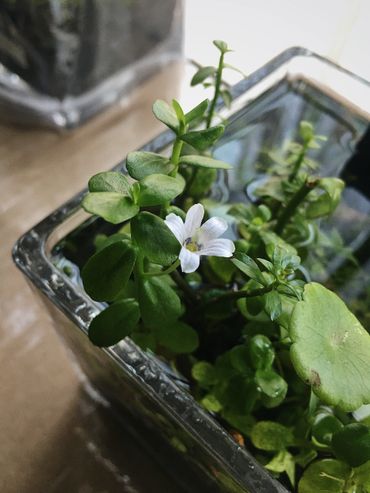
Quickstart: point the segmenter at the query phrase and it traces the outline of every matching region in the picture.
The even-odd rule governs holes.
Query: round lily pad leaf
[[[345,411],[354,411],[362,405],[370,403],[370,336],[340,298],[334,293],[317,283],[310,283],[305,286],[303,300],[297,303],[292,314],[290,330],[290,335],[293,342],[291,349],[291,358],[298,375],[305,381],[310,384],[315,394],[324,402],[338,407]]]
[[[316,492],[335,493],[343,493],[350,490],[345,489],[347,481],[350,475],[351,470],[349,466],[342,462],[332,459],[327,459],[315,462],[308,467],[300,481],[298,487],[298,493],[312,493]]]

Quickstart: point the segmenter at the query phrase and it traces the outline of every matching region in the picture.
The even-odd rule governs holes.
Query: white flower
[[[235,249],[234,243],[230,239],[219,238],[227,229],[228,226],[226,221],[219,217],[213,217],[208,220],[201,226],[201,224],[204,214],[204,207],[200,204],[195,204],[188,210],[184,223],[180,217],[173,213],[166,216],[165,223],[180,243],[182,247],[179,256],[182,272],[187,273],[194,272],[199,267],[201,255],[224,257],[231,257]]]

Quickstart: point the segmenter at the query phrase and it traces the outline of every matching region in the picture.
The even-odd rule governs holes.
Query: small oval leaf
[[[123,195],[130,195],[130,185],[126,177],[120,172],[115,172],[109,171],[99,173],[90,178],[88,183],[88,187],[90,192],[115,192],[119,193]]]
[[[214,76],[216,72],[216,67],[210,66],[204,66],[199,69],[194,75],[191,80],[191,86],[193,86],[197,85],[201,83],[206,79],[211,76]]]
[[[154,278],[142,279],[139,286],[139,302],[143,320],[146,326],[151,327],[160,327],[169,322],[175,321],[182,313],[182,308],[180,298],[168,283],[163,278],[153,277]]]
[[[82,202],[82,207],[88,212],[99,216],[111,223],[116,224],[126,221],[136,215],[139,211],[139,206],[135,204],[131,198],[116,192],[94,192],[92,193],[88,193],[84,198]]]
[[[176,177],[172,177],[162,174],[153,174],[140,181],[140,188],[139,203],[142,207],[160,205],[171,201],[183,192],[185,185],[185,180],[178,173]]]
[[[208,107],[209,101],[210,100],[206,99],[200,103],[187,113],[185,115],[185,120],[187,124],[188,124],[197,119],[201,118],[204,114]]]
[[[155,153],[140,151],[129,153],[126,160],[126,165],[129,175],[137,180],[141,180],[147,176],[154,174],[169,174],[174,169],[174,165],[170,163],[169,159]]]
[[[231,165],[225,162],[208,157],[204,156],[196,155],[185,155],[180,158],[180,164],[190,165],[196,167],[216,169],[232,169]]]
[[[207,149],[213,145],[219,138],[223,134],[224,130],[224,125],[217,125],[219,126],[212,127],[208,129],[196,131],[189,132],[185,134],[180,137],[183,141],[189,144],[199,151],[203,151]]]
[[[178,132],[179,128],[179,124],[176,113],[172,107],[169,104],[162,100],[156,100],[153,105],[153,112],[156,118],[167,126],[176,133]]]
[[[85,290],[92,299],[99,301],[113,301],[124,288],[131,275],[136,259],[136,250],[130,241],[125,240],[121,240],[113,243],[100,250],[89,259],[82,270],[81,275]]]
[[[134,240],[137,244],[142,252],[151,262],[162,265],[169,265],[175,261],[178,257],[180,249],[180,244],[172,233],[162,219],[155,215],[148,212],[142,212],[131,221],[131,233]]]
[[[160,323],[155,331],[156,338],[159,344],[167,348],[174,353],[180,354],[191,353],[199,346],[199,340],[197,332],[192,327],[181,321],[174,321],[168,324]]]
[[[95,317],[92,321],[89,328],[88,334],[91,341],[94,344],[101,347],[107,347],[112,346],[131,334],[138,322],[140,316],[139,307],[137,301],[133,299],[126,299],[117,302],[111,305]]]

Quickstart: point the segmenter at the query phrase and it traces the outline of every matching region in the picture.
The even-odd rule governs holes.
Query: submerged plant
[[[88,334],[95,345],[110,346],[129,335],[142,348],[154,351],[174,364],[188,378],[194,394],[204,407],[227,423],[231,432],[237,430],[262,463],[274,474],[285,476],[298,492],[370,492],[370,421],[356,410],[370,403],[370,336],[340,298],[325,286],[312,281],[304,263],[310,249],[319,248],[323,241],[318,222],[331,215],[339,203],[344,184],[339,178],[313,176],[317,168],[307,154],[309,149],[319,146],[324,140],[309,122],[301,122],[298,141],[290,144],[284,160],[273,159],[266,172],[264,183],[256,191],[256,203],[223,204],[224,217],[210,217],[210,203],[204,200],[218,172],[227,173],[231,166],[212,157],[211,150],[224,131],[223,124],[212,125],[216,102],[222,90],[222,71],[225,67],[224,56],[229,50],[225,42],[216,41],[220,56],[218,67],[202,67],[193,78],[193,84],[211,79],[215,87],[212,102],[205,100],[187,113],[175,99],[171,105],[159,100],[153,104],[153,115],[175,133],[170,156],[149,152],[131,152],[126,159],[127,173],[103,171],[89,180],[89,191],[82,203],[85,210],[119,226],[111,236],[99,239],[98,249],[82,269],[85,291],[95,300],[109,304],[91,323]]]

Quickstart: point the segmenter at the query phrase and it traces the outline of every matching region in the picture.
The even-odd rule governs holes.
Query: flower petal
[[[217,217],[212,217],[203,224],[200,229],[198,233],[199,243],[205,245],[211,240],[218,238],[220,236],[227,230],[228,226],[227,222],[223,218]]]
[[[169,213],[171,214],[167,215],[164,221],[168,228],[169,228],[181,245],[183,244],[186,238],[185,235],[185,227],[183,222],[181,218],[177,215],[173,213]]]
[[[198,268],[200,263],[200,259],[199,255],[188,250],[184,247],[182,247],[179,256],[181,267],[182,272],[186,273],[190,273],[194,272]]]
[[[222,257],[231,257],[235,250],[235,246],[232,240],[226,239],[215,239],[210,241],[209,241],[205,247],[199,251],[199,255],[217,256]]]
[[[198,203],[193,205],[188,211],[186,215],[185,224],[185,239],[193,236],[196,231],[200,226],[204,215],[204,209],[202,205]]]

